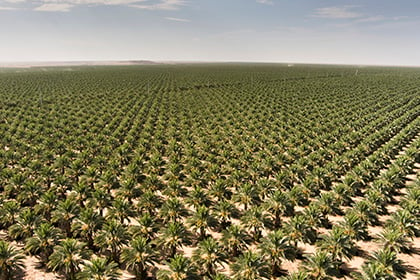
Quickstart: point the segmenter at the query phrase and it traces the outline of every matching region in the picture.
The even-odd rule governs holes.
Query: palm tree
[[[193,214],[188,220],[189,225],[191,226],[193,230],[199,233],[199,240],[203,240],[205,237],[206,233],[206,229],[216,226],[217,222],[217,221],[214,217],[210,212],[210,209],[203,205],[204,206],[199,206],[195,212]]]
[[[388,213],[387,212],[386,206],[390,201],[389,199],[380,189],[373,187],[366,192],[365,197],[366,200],[373,205],[375,205],[375,213],[383,215]]]
[[[258,254],[254,252],[250,251],[246,251],[246,252],[238,257],[230,266],[232,273],[232,279],[239,280],[247,280],[264,279],[268,279],[270,276],[270,271],[266,263],[262,257]]]
[[[378,215],[376,205],[371,203],[371,202],[366,199],[365,199],[358,201],[354,206],[352,210],[354,214],[358,216],[358,217],[364,224],[369,225],[374,225],[378,224]]]
[[[205,190],[200,186],[196,186],[188,193],[188,197],[186,200],[187,204],[192,206],[197,210],[199,206],[204,206],[208,207],[212,204]]]
[[[271,269],[271,276],[278,276],[281,271],[281,264],[283,259],[294,260],[296,255],[297,248],[291,245],[286,234],[279,230],[270,233],[264,238],[259,246],[262,256],[264,256],[270,265]]]
[[[176,254],[165,263],[168,265],[168,270],[159,270],[157,274],[157,280],[188,280],[198,278],[195,273],[195,269],[192,265],[189,259],[181,255]]]
[[[130,204],[132,203],[133,199],[136,199],[140,197],[142,192],[140,188],[138,186],[138,182],[133,178],[134,176],[132,177],[128,177],[128,179],[126,179],[121,183],[121,187],[117,189],[116,196],[118,198],[121,200],[127,199]]]
[[[109,193],[105,190],[99,187],[97,187],[93,190],[92,195],[88,203],[88,207],[92,207],[98,211],[100,216],[104,216],[104,209],[108,208],[110,206],[111,202],[111,194]]]
[[[97,231],[101,228],[104,222],[104,218],[92,208],[86,208],[81,211],[79,216],[73,222],[71,227],[73,232],[77,235],[81,237],[87,244],[90,249],[94,250],[94,236]]]
[[[321,211],[324,215],[333,214],[342,214],[342,212],[340,208],[339,202],[336,197],[334,193],[335,192],[330,191],[329,192],[325,192],[321,194],[317,202],[318,207],[322,210]]]
[[[150,241],[154,239],[158,230],[160,225],[159,221],[153,217],[147,212],[142,215],[141,215],[136,219],[137,224],[131,225],[129,225],[128,230],[130,234],[131,234],[133,238],[140,236],[145,238]]]
[[[225,181],[219,179],[209,186],[209,194],[216,202],[227,199],[231,199],[230,198],[232,194],[227,185]]]
[[[225,249],[232,257],[236,257],[244,251],[247,247],[250,242],[250,238],[249,236],[240,226],[236,225],[232,225],[228,227],[227,226],[226,230],[222,231],[222,236],[221,240]]]
[[[231,219],[238,216],[238,211],[234,204],[231,202],[227,200],[223,199],[223,200],[218,201],[214,206],[213,210],[215,214],[215,216],[219,222],[220,228],[219,230],[223,230],[227,228],[226,227],[230,225],[231,221]]]
[[[318,246],[321,250],[325,250],[327,252],[331,254],[333,260],[337,262],[338,265],[342,264],[343,257],[350,260],[355,253],[356,246],[354,242],[350,237],[350,236],[346,234],[344,228],[337,226],[333,226],[332,230],[326,235],[322,236],[322,240],[319,241]]]
[[[183,202],[177,198],[176,197],[174,198],[170,198],[165,201],[161,207],[159,212],[159,216],[161,217],[164,222],[176,222],[183,217],[187,216],[189,212],[188,211],[185,207]]]
[[[218,266],[223,266],[223,264],[226,260],[227,257],[219,245],[213,237],[209,237],[199,242],[196,250],[194,250],[192,258],[196,265],[199,269],[201,275],[205,275],[211,278],[216,275]]]
[[[116,220],[112,219],[107,221],[104,225],[102,230],[98,233],[94,240],[94,244],[99,247],[103,251],[108,249],[111,255],[111,258],[114,262],[119,263],[120,251],[123,246],[128,244],[130,237],[126,228],[123,224]]]
[[[32,254],[38,254],[42,265],[47,264],[49,258],[53,251],[54,246],[58,244],[58,242],[61,238],[61,231],[49,223],[41,223],[34,231],[33,236],[27,239],[26,242],[25,249]]]
[[[122,262],[123,262],[129,271],[133,271],[135,276],[137,280],[143,280],[147,279],[147,273],[149,266],[153,265],[156,260],[152,246],[146,238],[139,236],[130,242],[129,248],[124,248],[121,255]]]
[[[393,226],[389,226],[384,229],[378,236],[378,241],[382,244],[383,248],[399,253],[400,252],[409,252],[410,248],[410,243],[408,239],[408,236],[403,232],[402,232],[400,228],[394,228]]]
[[[305,216],[301,215],[296,215],[287,222],[284,227],[285,233],[287,233],[289,237],[291,242],[293,242],[294,246],[297,247],[299,241],[306,243],[314,243],[317,237],[317,233],[315,229],[309,225],[307,220]]]
[[[283,215],[289,215],[287,216],[293,215],[294,211],[294,206],[288,194],[284,192],[279,191],[275,191],[274,193],[268,196],[268,198],[264,204],[265,209],[273,216],[274,216],[274,225],[275,229],[279,229],[281,223],[280,218]]]
[[[118,268],[118,265],[114,262],[108,262],[108,260],[104,258],[93,258],[90,262],[85,264],[83,270],[80,274],[80,279],[91,280],[116,280],[120,279],[121,273]]]
[[[26,239],[27,238],[32,236],[35,229],[40,223],[41,221],[41,217],[37,215],[34,211],[28,208],[24,208],[19,214],[18,218],[16,219],[16,223],[10,226],[8,230],[9,234],[10,237],[16,240]]]
[[[66,279],[71,280],[77,279],[77,275],[80,271],[80,266],[88,259],[91,254],[91,252],[85,248],[85,244],[77,241],[77,240],[68,238],[63,240],[59,244],[54,247],[54,251],[49,258],[48,267],[54,271],[60,272],[64,275]]]
[[[157,209],[161,207],[162,203],[162,201],[161,197],[151,190],[147,190],[140,196],[139,201],[137,205],[137,208],[141,211],[147,211],[150,215],[154,215],[156,210]]]
[[[309,256],[305,261],[305,267],[306,271],[310,274],[310,279],[319,280],[324,280],[331,279],[331,275],[333,275],[336,271],[336,265],[333,259],[331,254],[326,251],[321,250],[317,250],[317,251]]]
[[[246,183],[241,185],[240,186],[237,190],[232,197],[234,201],[239,203],[243,205],[244,206],[244,210],[247,211],[249,205],[252,204],[256,203],[259,199],[259,193],[255,185],[249,184],[250,183]]]
[[[109,211],[107,215],[108,216],[115,219],[119,219],[120,223],[123,224],[125,220],[130,221],[130,217],[133,217],[135,214],[133,210],[133,205],[129,201],[125,199],[118,198],[113,201],[112,205],[109,209]]]
[[[50,190],[49,190],[42,194],[34,208],[36,213],[39,214],[43,215],[46,220],[50,220],[51,216],[51,212],[56,208],[57,204],[58,197],[56,193],[56,191]]]
[[[186,229],[182,223],[178,222],[170,222],[163,227],[160,232],[160,235],[156,241],[158,245],[169,258],[173,258],[175,256],[177,248],[181,247],[182,245],[190,243],[190,238],[188,233]]]
[[[312,201],[308,206],[304,208],[303,213],[303,215],[306,219],[309,226],[316,229],[317,228],[321,227],[329,228],[331,225],[328,219],[328,216],[323,213],[322,209],[318,207],[318,205],[316,201]]]
[[[245,227],[246,228],[252,232],[253,238],[256,242],[260,239],[262,235],[262,231],[265,227],[265,226],[269,224],[269,220],[267,216],[266,212],[264,212],[263,208],[258,206],[254,206],[251,208],[242,216],[241,221],[242,223]]]
[[[39,180],[28,180],[22,187],[22,188],[17,195],[16,200],[23,205],[33,207],[36,203],[36,202],[40,195],[42,188],[41,189]]]
[[[6,280],[13,279],[15,275],[19,273],[25,268],[23,260],[25,256],[18,250],[5,241],[0,240],[0,280]]]
[[[310,276],[308,272],[303,270],[298,270],[300,271],[290,273],[289,275],[279,278],[282,280],[306,280],[310,279]]]
[[[352,240],[365,240],[369,238],[369,235],[367,230],[367,226],[363,221],[359,219],[358,215],[352,210],[349,210],[344,217],[344,221],[339,222],[339,226],[340,226],[344,229],[344,234],[349,236]]]
[[[14,200],[9,200],[2,203],[0,210],[0,229],[5,228],[5,229],[14,224],[15,224],[17,218],[20,210],[20,204],[18,203]]]
[[[354,279],[361,280],[380,280],[384,279],[395,280],[397,279],[391,275],[389,275],[389,273],[380,263],[372,262],[370,263],[365,263],[362,267],[362,272],[360,273],[354,273],[351,275]]]
[[[294,185],[290,190],[288,194],[293,205],[298,206],[296,205],[303,206],[307,206],[309,203],[309,199],[311,195],[311,191],[308,187],[301,185]]]
[[[74,198],[77,202],[81,208],[85,207],[85,204],[88,199],[92,196],[93,188],[92,190],[91,186],[84,182],[84,180],[82,180],[72,186],[72,198]]]
[[[58,224],[64,231],[67,237],[71,237],[72,236],[71,227],[71,223],[75,217],[79,214],[80,210],[80,208],[76,201],[70,197],[67,197],[65,200],[60,202],[57,207],[52,213],[52,220],[53,222]]]
[[[335,185],[332,190],[334,193],[340,204],[344,206],[349,206],[353,202],[352,198],[355,194],[353,189],[349,186],[348,185],[343,183],[338,183],[340,184]]]
[[[211,279],[212,280],[229,280],[228,276],[225,275],[220,273],[218,273],[214,275]]]
[[[420,223],[420,215],[416,216],[409,211],[405,209],[400,209],[391,215],[391,219],[387,221],[387,226],[394,228],[398,228],[398,229],[409,237],[412,238],[420,235],[420,231],[419,227]]]
[[[367,274],[372,274],[373,271],[376,277],[373,279],[404,279],[406,272],[405,268],[401,260],[397,258],[397,253],[386,248],[383,248],[373,253],[371,257],[363,266],[363,271]]]

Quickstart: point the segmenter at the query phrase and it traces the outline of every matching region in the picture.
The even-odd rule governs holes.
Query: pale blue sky
[[[286,62],[365,64],[409,65],[420,65],[420,0],[356,0],[350,1],[336,0],[116,0],[0,0],[0,62],[21,61],[115,60],[134,60],[138,59],[188,61],[241,61]]]

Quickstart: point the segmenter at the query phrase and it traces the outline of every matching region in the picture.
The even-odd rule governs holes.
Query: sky
[[[401,65],[420,66],[420,0],[233,0],[5,0],[0,0],[0,62],[47,61],[151,60],[160,61],[207,61],[212,62],[225,61],[348,64]]]

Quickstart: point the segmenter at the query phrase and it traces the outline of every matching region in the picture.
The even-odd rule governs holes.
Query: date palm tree
[[[354,205],[352,210],[354,214],[358,216],[358,217],[364,224],[369,225],[374,225],[378,224],[378,215],[376,206],[366,199],[364,199],[359,201]]]
[[[261,255],[251,251],[246,251],[235,260],[230,266],[232,273],[232,279],[237,280],[247,280],[264,279],[268,279],[270,276],[270,271],[267,264],[264,260]]]
[[[410,248],[411,245],[407,235],[398,228],[394,228],[393,226],[389,226],[384,229],[378,236],[378,242],[382,244],[383,248],[399,253],[400,252],[409,252]]]
[[[186,200],[187,204],[192,206],[193,208],[197,210],[200,206],[204,206],[208,207],[211,205],[211,201],[208,196],[207,191],[206,193],[205,189],[200,186],[195,186],[188,194],[188,196]]]
[[[153,191],[151,190],[146,190],[140,197],[138,202],[137,207],[140,211],[147,211],[151,216],[155,214],[156,210],[160,208],[162,204],[162,200],[160,196]]]
[[[270,233],[265,237],[262,240],[259,246],[262,255],[267,261],[270,265],[271,271],[271,276],[279,276],[281,269],[281,264],[284,259],[290,260],[294,260],[297,252],[297,248],[291,245],[286,234],[279,230],[277,230]]]
[[[25,268],[23,260],[24,256],[20,251],[5,241],[0,240],[0,280],[7,280],[12,279],[21,271]]]
[[[280,278],[280,280],[306,280],[311,279],[309,274],[308,272],[303,270],[298,270],[300,271],[290,273],[286,276]]]
[[[170,258],[174,257],[178,248],[185,244],[186,245],[190,243],[190,237],[188,232],[181,222],[171,222],[166,224],[161,230],[160,234],[156,240],[157,245],[161,248],[164,254]]]
[[[409,211],[405,209],[400,209],[391,215],[391,219],[387,221],[386,226],[398,229],[406,235],[411,238],[416,237],[420,235],[420,215],[416,216]]]
[[[223,200],[230,199],[232,193],[229,189],[227,185],[227,182],[224,181],[219,179],[220,180],[217,180],[209,186],[209,194],[213,199],[214,201],[218,202]]]
[[[249,184],[250,183],[246,183],[241,185],[240,185],[237,190],[233,195],[232,197],[234,201],[239,203],[243,206],[245,211],[247,211],[249,206],[250,205],[256,203],[259,199],[259,194],[258,190],[255,185]]]
[[[227,226],[226,230],[222,231],[222,236],[221,240],[223,245],[225,249],[232,257],[236,257],[240,255],[248,246],[250,242],[250,237],[240,226],[236,225],[232,225],[228,227]]]
[[[131,225],[130,224],[128,229],[130,234],[134,237],[140,236],[145,238],[150,241],[154,239],[158,230],[160,225],[158,221],[147,212],[137,218],[137,224]]]
[[[78,274],[81,270],[80,266],[90,257],[91,253],[89,250],[86,250],[85,244],[78,241],[74,239],[65,239],[54,247],[54,251],[49,258],[48,266],[51,270],[56,271],[62,273],[67,280],[77,280]]]
[[[287,216],[293,215],[294,211],[294,206],[288,194],[284,192],[279,191],[275,191],[273,194],[269,195],[264,204],[264,208],[274,217],[274,226],[277,230],[280,226],[281,221],[280,219],[282,215],[289,215]]]
[[[216,240],[210,237],[199,242],[197,248],[193,253],[192,259],[196,265],[197,268],[199,269],[200,275],[207,276],[211,278],[216,275],[218,267],[222,266],[226,261],[227,256],[225,254],[222,249],[216,241]]]
[[[262,230],[269,224],[269,220],[266,212],[264,212],[263,208],[258,206],[254,206],[251,208],[242,216],[241,221],[245,228],[252,232],[253,239],[258,242],[262,235]]]
[[[187,216],[189,212],[185,207],[184,203],[179,199],[175,197],[176,198],[170,198],[165,201],[161,207],[159,213],[159,217],[165,222],[176,222],[180,220],[183,217]]]
[[[55,208],[56,210],[58,197],[56,191],[50,190],[49,190],[47,191],[41,195],[37,203],[34,207],[35,212],[38,214],[42,215],[46,220],[50,220],[51,216],[51,213]]]
[[[217,225],[217,221],[211,213],[209,208],[203,205],[204,206],[199,206],[195,212],[193,214],[188,220],[189,225],[191,226],[193,231],[198,232],[199,235],[198,240],[202,240],[205,238],[206,234],[206,230]]]
[[[41,222],[41,217],[37,215],[34,211],[28,208],[23,208],[25,209],[22,209],[18,216],[16,220],[16,223],[10,226],[8,230],[9,236],[14,239],[17,240],[25,239],[32,236],[35,229]]]
[[[340,204],[344,206],[350,206],[353,201],[352,198],[355,194],[353,189],[349,186],[348,185],[343,183],[339,183],[332,188],[332,190],[334,193]]]
[[[343,221],[339,222],[339,226],[343,227],[344,233],[344,234],[349,236],[352,240],[365,240],[369,238],[368,230],[367,229],[367,225],[363,222],[365,221],[360,220],[357,214],[352,210],[351,210],[345,214],[344,219]]]
[[[91,250],[95,249],[94,246],[94,238],[96,233],[102,226],[104,222],[104,218],[92,208],[86,208],[81,211],[79,216],[73,222],[71,226],[72,230],[76,236],[80,236],[87,244]]]
[[[79,274],[79,279],[92,280],[119,280],[121,275],[118,266],[115,262],[110,262],[104,258],[93,258],[90,262],[85,264],[83,270]]]
[[[199,279],[195,273],[195,269],[192,265],[189,259],[181,255],[176,254],[166,262],[168,266],[168,270],[159,270],[157,273],[157,280],[188,280]]]
[[[391,275],[389,275],[389,273],[381,264],[374,262],[370,263],[365,263],[362,267],[362,269],[361,273],[354,273],[351,275],[354,279],[361,280],[376,280],[383,279],[396,280],[396,278]]]
[[[123,249],[121,256],[121,259],[129,271],[132,271],[138,280],[143,280],[147,279],[147,272],[157,259],[154,253],[152,246],[148,240],[144,237],[138,236],[130,242],[129,246]]]
[[[291,241],[296,248],[299,242],[310,243],[314,243],[317,237],[317,233],[315,229],[309,225],[305,216],[301,215],[296,215],[289,220],[284,226],[285,233],[287,233]]]
[[[100,216],[104,216],[104,210],[110,206],[111,204],[111,194],[109,193],[105,190],[99,187],[95,187],[95,188],[92,193],[92,197],[89,200],[87,205],[88,207],[92,207],[97,210]]]
[[[26,240],[25,250],[31,253],[31,254],[35,254],[39,255],[40,261],[42,265],[47,264],[49,258],[53,251],[54,246],[56,246],[61,238],[61,231],[57,228],[55,228],[52,224],[48,223],[41,223],[34,231],[34,235]]]
[[[0,229],[7,229],[7,228],[15,223],[19,213],[20,208],[20,204],[18,203],[14,200],[10,200],[3,202],[0,209]]]
[[[219,230],[223,230],[227,228],[226,227],[230,225],[231,223],[232,218],[237,217],[239,213],[237,209],[233,203],[227,200],[223,199],[215,203],[213,210],[216,218],[219,222],[220,228]]]
[[[329,219],[328,221],[328,216],[323,213],[322,209],[319,208],[317,203],[313,200],[303,211],[303,215],[306,219],[309,226],[316,229],[320,227],[322,227],[329,228],[331,225]]]
[[[130,238],[127,230],[125,226],[118,221],[113,219],[107,221],[104,225],[102,230],[98,232],[94,240],[94,244],[102,251],[108,250],[111,254],[111,258],[114,262],[119,263],[121,248],[125,245],[127,245]]]
[[[323,280],[332,279],[332,275],[336,272],[336,265],[332,257],[332,256],[329,252],[322,250],[318,250],[309,256],[305,261],[304,265],[305,269],[309,274],[309,279],[319,280]]]
[[[374,252],[369,260],[363,265],[362,269],[365,275],[373,275],[376,277],[372,279],[404,279],[406,274],[406,270],[404,266],[402,261],[397,257],[397,253],[386,248],[383,248]]]
[[[129,223],[131,216],[132,218],[135,214],[133,210],[133,205],[128,200],[120,198],[116,198],[113,202],[110,208],[107,216],[108,216],[114,219],[118,219],[122,225],[127,220]]]
[[[321,194],[317,202],[318,207],[319,207],[324,215],[333,214],[338,214],[338,215],[342,214],[342,212],[340,208],[339,202],[336,197],[334,193],[335,192],[330,191],[329,192],[325,192]]]
[[[60,226],[65,233],[67,237],[71,237],[72,236],[71,227],[71,223],[75,217],[79,214],[80,210],[80,208],[76,201],[70,197],[68,197],[63,201],[59,202],[59,203],[56,209],[52,213],[52,221]]]
[[[330,253],[334,261],[339,265],[343,263],[343,258],[350,260],[356,252],[356,246],[354,242],[350,237],[350,236],[346,234],[344,228],[337,226],[333,226],[331,231],[327,235],[323,235],[321,240],[318,242],[318,246],[320,249]]]

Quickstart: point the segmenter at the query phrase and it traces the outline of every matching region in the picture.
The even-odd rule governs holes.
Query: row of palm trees
[[[179,269],[193,272],[191,263],[185,268],[190,261],[177,253],[177,248],[190,243],[186,228],[179,222],[182,216],[181,211],[175,211],[175,216],[165,212],[169,223],[161,236],[170,237],[158,239],[158,242],[152,242],[154,232],[153,225],[147,232],[147,224],[152,222],[150,213],[146,212],[144,216],[146,226],[139,221],[139,226],[131,227],[128,231],[124,223],[125,219],[115,219],[105,223],[101,232],[93,239],[91,233],[99,229],[98,225],[80,222],[85,218],[92,219],[98,223],[104,223],[100,215],[88,207],[69,228],[67,221],[73,219],[61,214],[57,218],[59,229],[48,223],[35,224],[32,238],[30,233],[26,236],[27,230],[22,222],[26,220],[37,219],[36,215],[27,209],[22,212],[22,220],[11,224],[8,235],[26,239],[26,249],[30,252],[39,254],[41,262],[53,270],[60,271],[70,279],[86,274],[89,269],[105,270],[98,267],[101,263],[111,274],[116,273],[117,264],[123,264],[141,279],[145,278],[148,270],[146,266],[155,263],[158,259],[153,247],[160,246],[176,268],[180,261],[185,264]],[[232,265],[233,276],[242,279],[244,271],[238,269],[238,263],[250,263],[251,259],[259,263],[261,278],[265,275],[278,275],[281,271],[281,260],[293,260],[298,253],[298,242],[315,242],[317,234],[315,228],[323,224],[323,219],[335,209],[328,198],[324,206],[328,206],[324,213],[322,201],[329,193],[323,193],[317,202],[309,204],[302,215],[298,214],[292,217],[289,222],[282,223],[281,228],[263,237],[256,230],[266,225],[259,218],[257,208],[251,208],[243,217],[252,216],[248,233],[236,225],[228,226],[222,233],[221,244],[212,238],[207,238],[206,230],[210,229],[212,223],[205,206],[197,206],[198,224],[202,227],[196,227],[198,244],[192,259],[195,266],[208,274],[203,276],[215,277],[218,267],[228,259],[222,252],[227,252],[236,258]],[[354,210],[349,211],[344,217],[344,222],[333,226],[330,233],[321,237],[317,243],[319,252],[308,258],[307,267],[328,263],[334,266],[320,271],[318,266],[313,272],[308,268],[313,278],[318,279],[337,272],[344,258],[351,258],[356,252],[355,241],[366,237],[366,227],[376,219],[360,219],[360,214],[371,214],[376,201],[372,201],[369,195],[376,186],[387,187],[393,190],[401,186],[403,177],[410,172],[414,161],[409,159],[417,156],[419,147],[415,146],[405,152],[411,156],[399,157],[390,168],[373,183],[374,188],[367,190],[365,199],[355,204]],[[403,210],[395,213],[392,220],[379,238],[390,252],[397,252],[408,249],[406,238],[415,236],[417,223],[413,213]],[[267,197],[267,209],[274,209],[272,223],[275,228],[279,228],[277,213],[292,215],[294,207],[283,193],[274,192],[271,197]],[[104,253],[109,254],[109,261],[100,258],[94,263],[85,265],[85,269],[81,270],[80,266],[91,253],[85,247],[95,250],[95,246],[106,248]],[[78,259],[78,264],[63,268],[63,258],[74,255],[85,256]],[[78,204],[69,199],[64,201],[60,207],[72,211]],[[414,205],[410,198],[415,196],[416,188],[411,188],[402,205]],[[255,252],[249,251],[248,244],[260,240],[259,255],[255,256]],[[123,249],[123,245],[128,245],[129,232],[138,237],[132,241],[127,249]],[[75,234],[90,244],[84,244],[70,238]],[[383,180],[390,177],[391,184],[374,184]],[[133,263],[140,256],[147,256],[144,261]],[[179,272],[161,272],[157,275],[166,275]],[[19,258],[16,258],[15,266],[20,267]],[[396,190],[382,193],[394,195]],[[169,204],[177,202],[175,197]],[[15,252],[13,248],[4,250]],[[217,258],[208,259],[206,255]],[[12,248],[5,243],[5,248]],[[61,235],[66,237],[63,241]],[[401,226],[395,229],[395,225]],[[9,274],[13,270],[7,270]]]
[[[166,75],[159,72],[150,74],[151,88],[147,95],[143,76],[136,71],[74,72],[71,77],[57,73],[48,73],[48,79],[39,81],[51,95],[45,96],[43,104],[29,102],[32,96],[26,80],[9,90],[21,106],[7,108],[3,115],[9,124],[0,126],[2,136],[0,189],[0,228],[7,232],[7,239],[19,242],[26,254],[36,255],[45,268],[61,273],[68,278],[83,277],[90,279],[108,274],[110,278],[119,278],[120,268],[127,269],[140,279],[153,275],[163,279],[192,277],[222,279],[228,268],[235,279],[253,279],[283,274],[281,262],[303,257],[300,246],[307,243],[317,245],[318,251],[312,256],[308,256],[303,271],[296,274],[320,278],[335,273],[345,259],[353,254],[355,241],[368,237],[367,225],[375,223],[395,194],[388,183],[393,181],[393,175],[375,184],[375,189],[366,191],[369,184],[418,130],[416,94],[397,95],[385,87],[393,81],[382,81],[369,93],[364,89],[376,79],[368,77],[351,81],[351,90],[344,89],[350,81],[334,78],[334,84],[326,84],[321,80],[298,83],[273,79],[272,84],[256,83],[252,86],[232,82],[240,71],[228,75],[232,80],[214,87],[204,87],[181,90]],[[203,84],[202,77],[185,75],[189,71],[178,74],[191,83]],[[338,225],[331,225],[328,215],[344,215],[344,221]],[[369,198],[354,204],[354,195],[364,195]],[[181,254],[186,247],[194,249],[191,257]],[[409,80],[398,91],[417,84]],[[344,212],[343,206],[354,206],[354,211]],[[319,264],[333,264],[323,272]],[[328,228],[329,233],[321,235],[320,228]],[[6,241],[7,250],[17,251]],[[344,179],[338,184],[333,184],[343,175]],[[378,204],[382,212],[373,209]]]

